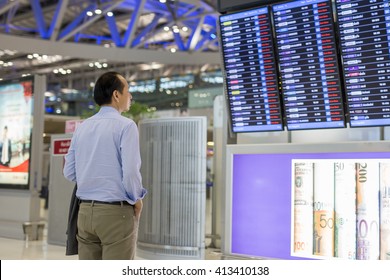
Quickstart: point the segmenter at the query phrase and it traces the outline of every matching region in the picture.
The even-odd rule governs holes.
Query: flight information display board
[[[390,14],[389,1],[373,0],[356,1],[342,0],[337,0],[336,4],[338,20],[338,28],[341,46],[342,62],[345,79],[345,84],[347,96],[347,102],[349,114],[349,120],[351,127],[390,125],[390,58],[389,54],[390,40]]]
[[[222,48],[226,88],[230,114],[230,121],[233,132],[283,131],[282,113],[278,88],[278,81],[270,19],[270,15],[268,7],[264,7],[231,14],[220,16],[221,44]]]
[[[330,1],[324,0],[301,0],[299,1],[290,1],[272,6],[279,66],[281,77],[285,116],[288,130],[327,128],[345,128],[345,121],[336,47],[331,5]]]

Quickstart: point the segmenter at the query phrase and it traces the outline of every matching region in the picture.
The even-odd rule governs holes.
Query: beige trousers
[[[80,260],[129,260],[134,259],[135,253],[138,230],[138,221],[134,213],[134,207],[130,205],[117,205],[90,203],[81,203],[79,211],[77,224],[78,228],[77,241],[78,239],[78,252]]]

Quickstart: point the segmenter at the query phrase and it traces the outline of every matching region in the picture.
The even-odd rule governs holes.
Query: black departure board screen
[[[273,1],[271,0],[222,0],[218,0],[218,5],[217,5],[219,13],[220,12],[224,12],[238,10],[246,8],[255,7],[265,6],[266,5]]]
[[[282,113],[278,88],[277,72],[276,68],[269,9],[264,7],[221,16],[220,17],[221,42],[224,68],[226,90],[230,114],[230,121],[233,132],[245,132],[278,131],[283,130]]]
[[[326,128],[345,128],[345,120],[336,46],[335,42],[332,12],[330,0],[301,0],[277,4],[272,6],[279,66],[282,85],[283,98],[287,129],[292,130]]]
[[[342,68],[344,72],[350,127],[356,127],[390,125],[390,54],[389,50],[390,44],[390,14],[389,1],[373,0],[355,1],[341,0],[337,0],[336,3],[338,22],[338,28],[341,46],[342,64]]]

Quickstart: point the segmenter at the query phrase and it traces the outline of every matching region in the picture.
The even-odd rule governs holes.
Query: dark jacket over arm
[[[77,220],[79,209],[80,200],[76,197],[77,185],[75,185],[71,198],[70,206],[69,208],[68,225],[66,233],[67,234],[66,251],[66,255],[77,255],[78,253],[78,242],[76,238],[77,232]]]

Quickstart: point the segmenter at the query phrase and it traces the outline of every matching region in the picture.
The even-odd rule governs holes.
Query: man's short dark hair
[[[116,90],[120,92],[122,92],[124,88],[124,84],[120,78],[118,78],[122,75],[116,72],[107,72],[100,76],[96,82],[94,89],[94,99],[97,105],[102,106],[100,105],[110,104],[111,102],[112,96],[114,91]]]

